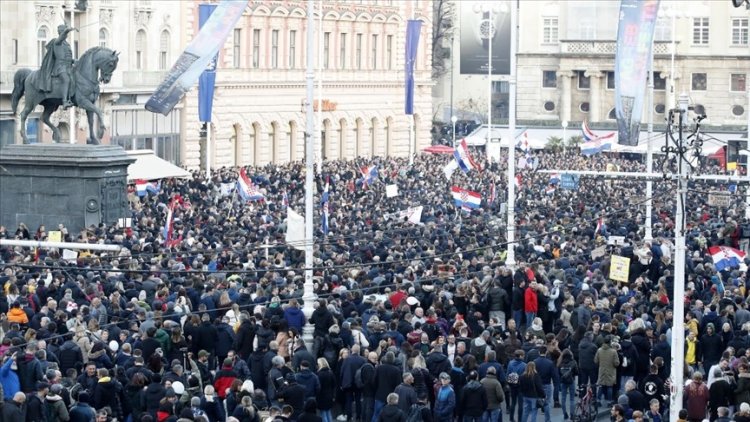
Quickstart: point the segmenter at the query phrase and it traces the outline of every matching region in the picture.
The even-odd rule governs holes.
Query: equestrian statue
[[[16,114],[20,99],[25,96],[25,105],[20,114],[20,134],[24,143],[28,143],[26,131],[26,119],[38,104],[45,108],[40,119],[53,131],[53,140],[58,143],[61,139],[60,130],[50,122],[50,115],[61,106],[65,109],[74,106],[86,110],[89,129],[88,144],[98,145],[105,130],[103,113],[96,103],[100,94],[99,83],[108,84],[118,63],[119,53],[104,47],[95,47],[86,51],[78,61],[74,61],[71,47],[67,40],[68,34],[75,29],[63,24],[57,27],[59,36],[46,45],[46,52],[39,70],[19,69],[14,76],[14,87],[11,100],[12,112]],[[94,114],[98,119],[97,131],[94,130]],[[71,131],[76,129],[71,127]]]

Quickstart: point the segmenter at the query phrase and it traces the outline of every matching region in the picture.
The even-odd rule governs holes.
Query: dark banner
[[[616,115],[618,126],[618,144],[633,146],[638,145],[638,139],[646,86],[646,80],[650,61],[653,36],[659,4],[659,0],[621,0],[615,68],[615,99]]]
[[[492,75],[510,75],[511,1],[487,1],[463,0],[459,3],[460,33],[460,74],[487,74],[491,44]]]

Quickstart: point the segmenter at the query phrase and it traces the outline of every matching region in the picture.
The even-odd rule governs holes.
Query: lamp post
[[[307,54],[306,73],[306,96],[305,109],[306,119],[305,142],[305,224],[305,267],[303,293],[303,312],[308,320],[314,311],[313,301],[315,300],[313,278],[313,195],[314,183],[313,179],[315,152],[314,147],[314,118],[313,111],[314,75],[313,54]],[[307,51],[312,52],[314,48],[313,38],[314,34],[314,0],[308,0],[307,9]],[[313,342],[313,326],[308,322],[303,330],[303,339],[310,348]]]
[[[456,142],[456,124],[458,119],[457,116],[453,115],[451,116],[452,128],[452,145],[455,146]]]
[[[515,268],[515,252],[514,248],[515,238],[515,151],[516,113],[516,74],[517,30],[517,26],[518,0],[513,0],[510,4],[511,8],[510,13],[511,17],[510,56],[509,109],[508,179],[507,182],[508,187],[507,198],[507,224],[506,228],[507,252],[505,264],[511,268]]]
[[[563,134],[562,138],[563,142],[563,145],[566,145],[566,131],[568,126],[568,122],[567,120],[563,120],[561,123],[561,125],[563,129]]]

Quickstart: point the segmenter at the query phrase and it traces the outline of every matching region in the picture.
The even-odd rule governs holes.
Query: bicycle
[[[593,422],[596,420],[598,412],[595,395],[595,387],[594,389],[591,383],[583,386],[579,386],[579,393],[580,399],[576,405],[573,413],[571,416],[573,422]]]

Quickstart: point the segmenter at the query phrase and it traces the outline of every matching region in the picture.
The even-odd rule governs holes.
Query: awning
[[[128,166],[128,180],[133,181],[138,179],[149,180],[156,180],[168,178],[188,178],[192,175],[187,171],[168,162],[160,158],[151,150],[138,150],[126,151],[128,155],[136,159],[136,161]]]
[[[421,151],[436,154],[453,154],[454,150],[452,147],[444,145],[433,145],[431,146],[426,148]]]

